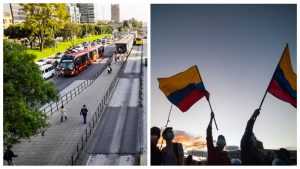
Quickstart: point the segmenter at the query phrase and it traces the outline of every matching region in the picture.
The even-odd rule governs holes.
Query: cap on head
[[[85,107],[85,104],[82,106]]]
[[[155,135],[158,136],[159,139],[161,130],[157,127],[156,128],[155,126],[151,128],[151,135]]]

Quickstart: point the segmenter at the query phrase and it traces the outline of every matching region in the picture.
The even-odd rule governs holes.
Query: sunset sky
[[[296,5],[200,5],[169,5],[157,4],[159,5],[151,5],[151,126],[165,127],[171,104],[164,94],[159,90],[157,78],[170,76],[185,70],[193,65],[197,65],[206,89],[210,92],[210,99],[219,129],[218,132],[213,125],[213,135],[215,140],[220,133],[224,135],[228,145],[240,146],[240,141],[245,130],[247,122],[256,108],[258,108],[261,101],[274,72],[286,44],[288,42],[290,51],[293,69],[297,70],[296,60],[297,56],[296,45]],[[257,138],[262,141],[265,148],[272,149],[283,147],[291,149],[297,149],[297,110],[291,105],[276,98],[268,93],[254,127],[254,132]],[[201,99],[186,112],[182,113],[177,107],[173,106],[169,126],[181,131],[190,137],[188,145],[206,138],[206,130],[210,117],[210,109],[208,103],[205,99]]]

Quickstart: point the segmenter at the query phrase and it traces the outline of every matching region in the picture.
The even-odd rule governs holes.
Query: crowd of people
[[[158,146],[158,141],[161,135],[161,130],[157,127],[151,127],[151,165],[296,165],[296,161],[291,161],[291,156],[289,151],[283,148],[278,149],[280,150],[275,150],[271,157],[263,148],[263,143],[256,138],[253,132],[253,128],[256,120],[260,113],[259,109],[254,111],[251,117],[248,121],[244,134],[241,140],[240,151],[240,159],[230,159],[227,151],[224,151],[224,147],[226,146],[226,141],[225,136],[219,135],[216,142],[216,145],[213,144],[212,127],[212,122],[214,118],[214,114],[212,111],[209,123],[207,129],[206,143],[207,147],[207,158],[205,162],[197,162],[193,159],[192,155],[188,155],[185,159],[184,156],[183,147],[181,143],[172,143],[175,136],[172,127],[167,127],[162,133],[162,137],[166,142],[166,146],[161,149]]]

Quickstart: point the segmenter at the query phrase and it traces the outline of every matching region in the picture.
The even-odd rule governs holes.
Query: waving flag
[[[159,87],[169,100],[172,103],[178,107],[182,112],[186,112],[191,106],[204,96],[208,99],[209,99],[209,94],[205,89],[204,85],[200,76],[200,74],[196,65],[195,65],[182,72],[167,78],[158,78],[159,86]]]
[[[289,103],[295,107],[296,109],[297,105],[297,76],[293,70],[291,63],[289,50],[287,44],[286,47],[284,51],[280,61],[276,69],[268,88],[267,91],[276,97],[281,100]]]

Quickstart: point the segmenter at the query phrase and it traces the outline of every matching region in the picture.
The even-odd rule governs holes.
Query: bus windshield
[[[62,70],[73,70],[74,68],[74,63],[72,61],[64,60],[60,63],[60,65]]]

